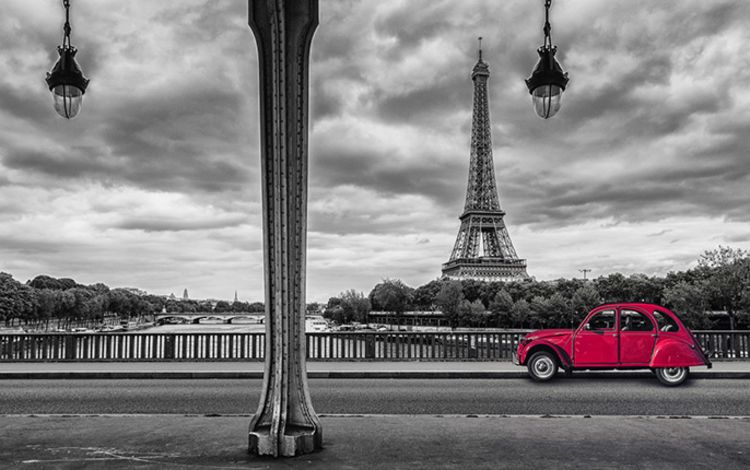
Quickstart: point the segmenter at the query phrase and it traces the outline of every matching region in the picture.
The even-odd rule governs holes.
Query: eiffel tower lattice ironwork
[[[519,259],[508,233],[504,220],[505,212],[501,209],[495,179],[492,151],[490,118],[487,91],[487,82],[490,74],[488,64],[482,60],[481,41],[480,37],[479,59],[472,71],[472,79],[474,88],[470,162],[467,191],[464,211],[460,218],[461,223],[455,244],[449,260],[442,267],[443,277],[453,279],[473,279],[485,281],[507,281],[528,279],[526,259]]]

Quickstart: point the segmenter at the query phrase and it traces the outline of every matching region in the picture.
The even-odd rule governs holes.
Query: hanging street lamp
[[[537,50],[540,59],[530,77],[525,81],[531,95],[534,108],[539,117],[547,119],[555,115],[561,107],[561,96],[569,80],[567,72],[564,72],[560,64],[555,58],[557,47],[552,45],[551,34],[551,28],[549,20],[549,11],[551,4],[551,0],[545,0],[544,44]]]
[[[48,74],[46,80],[54,99],[54,108],[59,115],[67,119],[72,119],[80,113],[83,95],[89,82],[84,76],[75,59],[77,51],[70,43],[71,28],[70,23],[70,0],[63,0],[66,16],[62,45],[57,47],[60,57]]]

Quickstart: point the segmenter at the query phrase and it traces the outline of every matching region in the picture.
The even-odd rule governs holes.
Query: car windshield
[[[653,314],[657,321],[659,330],[663,332],[679,332],[679,326],[671,316],[661,311],[655,310]]]

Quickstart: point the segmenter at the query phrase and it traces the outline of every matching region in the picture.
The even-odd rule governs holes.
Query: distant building
[[[189,300],[188,291],[187,289],[184,289],[183,295],[182,299],[185,300]]]

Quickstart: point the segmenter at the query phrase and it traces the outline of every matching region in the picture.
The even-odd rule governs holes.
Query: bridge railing
[[[703,350],[711,359],[726,360],[750,360],[750,331],[715,330],[713,331],[693,331],[694,335],[700,344]]]
[[[260,361],[264,359],[265,335],[260,333],[163,333],[159,334],[141,333],[46,333],[0,334],[0,361],[83,361]],[[312,361],[505,361],[510,360],[526,330],[456,331],[449,332],[341,332],[307,333],[307,358]],[[727,360],[750,360],[750,331],[695,331],[696,337],[712,359]]]

